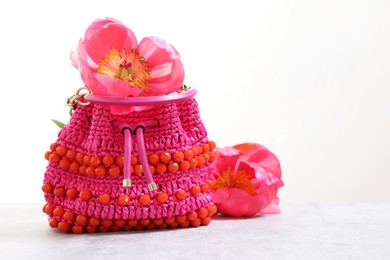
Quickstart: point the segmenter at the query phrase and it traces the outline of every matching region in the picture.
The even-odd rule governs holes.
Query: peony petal
[[[134,97],[139,95],[141,91],[141,89],[134,87],[127,82],[120,79],[114,79],[104,75],[102,75],[98,73],[94,73],[94,76],[99,83],[104,86],[108,93],[108,95],[115,97],[127,97],[131,96]]]
[[[229,216],[236,217],[252,217],[259,213],[261,209],[265,207],[263,198],[259,195],[250,195],[244,191],[236,188],[223,188],[216,191],[213,195],[212,201],[218,207],[218,212]]]
[[[274,197],[276,198],[266,207],[260,211],[260,214],[280,214],[281,212],[280,208],[279,207],[279,199],[278,197]]]
[[[182,62],[179,60],[174,60],[172,63],[172,69],[171,73],[167,75],[160,78],[155,78],[148,81],[147,85],[148,91],[145,95],[160,95],[169,94],[180,90],[182,85],[183,85],[184,79],[184,70]]]
[[[221,174],[225,172],[230,168],[231,170],[235,170],[236,168],[237,163],[238,159],[242,156],[242,152],[234,148],[230,147],[222,147],[224,148],[217,147],[217,151],[216,155],[215,164],[217,172]]]
[[[86,31],[84,39],[86,51],[93,61],[97,63],[103,58],[104,54],[107,54],[113,48],[118,50],[123,49],[129,50],[137,48],[137,40],[134,33],[128,28],[123,24],[116,21],[108,20],[98,20],[91,24]]]
[[[149,68],[152,68],[161,64],[172,61],[176,59],[180,59],[180,55],[175,48],[164,40],[158,37],[146,37],[141,40],[137,48],[137,52],[146,59],[149,65]]]

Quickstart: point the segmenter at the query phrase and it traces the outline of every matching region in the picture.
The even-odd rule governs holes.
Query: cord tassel
[[[135,132],[137,140],[139,152],[139,156],[144,174],[148,187],[149,191],[153,191],[157,189],[157,186],[153,179],[152,174],[151,174],[148,161],[145,147],[144,138],[143,134],[145,130],[144,126],[141,125],[136,127]]]
[[[124,136],[124,165],[123,172],[124,176],[122,184],[124,188],[130,188],[131,186],[131,164],[132,144],[131,140],[132,138],[132,132],[130,128],[126,126],[121,129],[121,130]]]

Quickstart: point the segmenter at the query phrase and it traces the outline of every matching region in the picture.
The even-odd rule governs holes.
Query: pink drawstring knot
[[[149,166],[146,151],[144,139],[144,134],[147,126],[154,126],[158,125],[158,120],[153,120],[142,123],[144,122],[138,124],[134,127],[129,127],[126,123],[120,122],[114,122],[114,124],[120,128],[122,133],[124,136],[124,159],[123,176],[124,174],[123,183],[123,188],[131,188],[131,166],[132,140],[131,135],[135,135],[138,144],[139,156],[141,164],[147,184],[149,191],[153,191],[157,189],[157,186],[153,179]]]

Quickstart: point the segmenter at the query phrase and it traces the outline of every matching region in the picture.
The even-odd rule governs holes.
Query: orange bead
[[[86,228],[86,231],[89,233],[95,233],[97,231],[97,227],[96,226],[92,226],[88,225]]]
[[[190,191],[191,195],[196,196],[200,193],[201,189],[198,185],[193,187],[190,189]]]
[[[71,160],[74,160],[76,158],[77,152],[73,150],[68,150],[66,154],[66,157]]]
[[[65,156],[68,150],[68,148],[64,146],[58,146],[56,149],[56,153],[61,156]]]
[[[178,215],[175,217],[175,221],[180,224],[181,223],[182,223],[187,220],[187,219],[186,215]]]
[[[105,227],[111,227],[113,224],[113,220],[111,219],[105,219],[101,220],[101,225]]]
[[[200,226],[201,224],[201,219],[197,218],[195,219],[190,222],[191,226],[196,227]]]
[[[191,212],[187,213],[187,218],[189,221],[193,221],[194,220],[198,218],[196,217],[198,217],[196,212]]]
[[[48,193],[54,192],[53,191],[53,187],[52,185],[48,183],[44,183],[41,188],[43,192]]]
[[[177,222],[173,222],[175,223],[169,224],[168,225],[170,229],[174,229],[178,228],[179,224]]]
[[[59,167],[66,170],[67,169],[70,167],[70,160],[66,158],[62,158],[59,162],[58,165],[59,163]]]
[[[136,229],[134,230],[140,231],[144,229],[144,226],[140,225],[142,224],[138,224],[132,228]]]
[[[50,150],[53,152],[57,150],[55,149],[59,146],[55,143],[53,143],[50,145]]]
[[[93,166],[98,166],[100,165],[102,161],[100,157],[96,156],[92,156],[90,160],[90,164]]]
[[[208,153],[210,151],[210,147],[209,144],[206,143],[202,145],[202,152],[204,153]]]
[[[190,161],[190,165],[191,169],[193,169],[197,167],[198,165],[198,160],[196,158],[192,158]]]
[[[108,232],[110,228],[108,227],[102,226],[104,225],[99,225],[98,227],[98,231],[102,233],[107,232]]]
[[[191,221],[187,220],[181,223],[179,223],[179,226],[182,228],[188,228],[190,226],[190,222]]]
[[[45,151],[44,158],[47,160],[49,160],[49,158],[52,153],[51,151],[47,151],[46,153]]]
[[[216,212],[218,211],[216,206],[214,205],[216,204],[213,204],[211,205],[207,208],[208,212],[208,216],[212,216],[218,213]]]
[[[130,202],[130,198],[129,196],[125,194],[125,195],[120,196],[118,199],[118,204],[121,206],[125,206],[129,204]]]
[[[152,222],[155,226],[158,226],[164,223],[164,222],[163,218],[159,218],[157,219],[153,219]]]
[[[149,165],[150,171],[151,174],[155,174],[156,170],[155,166],[151,165]]]
[[[87,165],[90,165],[91,156],[89,155],[85,155],[83,159],[83,163]]]
[[[186,150],[184,153],[184,158],[189,161],[194,157],[194,153],[193,150],[189,149],[191,150]]]
[[[145,206],[150,204],[150,196],[147,194],[143,194],[145,195],[141,195],[138,199],[138,201],[141,205]]]
[[[198,209],[197,213],[199,218],[202,219],[208,216],[208,210],[206,208],[202,207],[203,208]]]
[[[115,163],[119,166],[123,166],[124,164],[124,156],[117,156],[115,159]]]
[[[137,163],[134,167],[134,174],[137,175],[141,175],[143,172],[142,165],[138,164]]]
[[[126,225],[125,224],[122,228],[122,230],[127,231],[131,231],[133,227]]]
[[[84,215],[80,214],[81,215],[77,215],[76,218],[76,223],[82,226],[85,226],[88,222],[88,217]]]
[[[159,193],[161,194],[158,194],[156,198],[159,203],[164,203],[168,200],[168,196],[167,193],[163,192]]]
[[[53,218],[49,220],[49,226],[52,228],[57,228],[58,227],[58,223],[60,223],[55,219]]]
[[[164,219],[164,223],[166,223],[168,225],[175,223],[175,217],[167,217],[165,218]]]
[[[214,148],[209,154],[210,158],[210,161],[214,161],[216,157],[216,152]]]
[[[80,166],[78,171],[82,174],[86,174],[86,169],[89,168],[85,165],[80,165]]]
[[[161,154],[160,155],[160,161],[164,163],[164,164],[168,164],[171,160],[171,154],[166,152]]]
[[[133,227],[137,225],[138,225],[138,220],[134,219],[130,219],[132,220],[127,220],[126,223],[127,226]]]
[[[174,162],[170,162],[168,165],[168,171],[172,173],[174,173],[178,171],[179,167],[178,163]]]
[[[210,187],[208,183],[204,183],[201,187],[201,191],[204,193],[209,191],[210,189]]]
[[[111,166],[109,170],[109,174],[111,177],[115,177],[119,176],[121,171],[119,167],[117,166]]]
[[[58,228],[57,226],[58,230],[59,230],[63,232],[68,232],[70,228],[70,224],[69,223],[65,221],[62,221],[58,223]]]
[[[206,217],[202,219],[201,220],[201,224],[204,226],[210,225],[208,224],[211,222],[211,218],[210,217]]]
[[[95,171],[96,167],[92,166],[88,166],[86,169],[86,174],[89,176],[95,176]]]
[[[189,169],[190,167],[191,166],[189,161],[185,160],[183,160],[180,164],[180,169],[181,171],[185,171]]]
[[[109,155],[105,155],[102,160],[103,164],[107,167],[111,166],[115,161],[113,156]]]
[[[205,158],[205,163],[208,163],[210,160],[210,155],[208,153],[204,153],[206,154],[203,154],[204,160]]]
[[[107,193],[103,193],[99,195],[98,198],[98,202],[102,204],[106,204],[109,203],[110,199],[110,195]]]
[[[117,227],[122,228],[124,225],[125,227],[126,221],[124,220],[114,220],[114,221],[113,225]]]
[[[147,230],[152,230],[156,228],[156,227],[157,226],[152,223],[151,223],[145,227]]]
[[[210,150],[212,150],[216,148],[216,143],[213,141],[209,141],[208,144],[210,148]]]
[[[150,224],[151,222],[151,220],[149,219],[140,219],[139,222],[140,225],[144,227]]]
[[[182,152],[176,152],[178,153],[174,153],[173,156],[173,160],[178,163],[180,163],[184,158],[184,153]]]
[[[186,196],[186,191],[184,190],[179,190],[177,191],[176,191],[175,195],[176,199],[181,200],[183,200]]]
[[[194,156],[196,156],[200,153],[198,148],[197,147],[193,147],[192,150],[194,154]]]
[[[206,163],[205,158],[201,155],[200,154],[197,158],[198,162],[198,166],[202,166]]]
[[[76,172],[78,171],[80,166],[79,162],[75,161],[74,161],[70,163],[69,170],[74,171],[72,172]]]
[[[79,225],[74,225],[72,228],[72,232],[75,234],[80,234],[84,232],[84,227]]]
[[[110,227],[110,231],[112,232],[116,232],[120,231],[121,227],[118,227],[114,225]]]
[[[84,158],[85,154],[84,153],[80,153],[80,152],[76,154],[76,160],[80,163],[84,163]]]
[[[61,159],[61,156],[56,153],[52,153],[49,157],[49,163],[54,164],[58,164]]]
[[[157,164],[159,161],[160,160],[159,155],[155,154],[150,154],[148,157],[148,162],[153,165],[157,165]]]
[[[131,165],[134,166],[139,163],[138,160],[139,159],[135,156],[132,156],[131,161]]]
[[[54,204],[46,204],[44,208],[44,212],[49,215],[53,214],[54,209],[56,208]]]
[[[91,200],[92,194],[93,193],[89,190],[85,190],[87,189],[83,190],[79,193],[79,195],[81,199],[81,200],[88,201],[90,198]]]
[[[158,163],[156,168],[156,172],[159,174],[162,174],[166,172],[167,171],[167,167],[166,165],[162,163]]]
[[[62,217],[65,212],[65,210],[61,207],[56,207],[53,211],[53,215],[57,217]]]
[[[104,166],[100,165],[101,166],[96,167],[95,172],[95,176],[100,177],[102,177],[106,175],[106,168]]]
[[[91,226],[95,226],[95,227],[99,225],[100,223],[100,219],[92,217],[91,217],[88,222],[89,225]]]
[[[167,228],[167,224],[163,223],[157,226],[159,229],[166,229]]]
[[[64,187],[57,187],[59,188],[55,188],[53,193],[54,193],[55,196],[60,197],[64,197],[66,194],[66,189],[65,191]]]
[[[66,211],[63,215],[63,219],[65,220],[72,221],[75,217],[74,213],[70,211]]]

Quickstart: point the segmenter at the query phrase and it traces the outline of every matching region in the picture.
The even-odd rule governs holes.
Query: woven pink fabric
[[[51,207],[61,208],[66,212],[71,212],[76,215],[83,215],[100,219],[126,220],[172,218],[212,206],[211,199],[211,189],[204,189],[213,179],[214,165],[211,159],[202,165],[184,171],[180,170],[173,173],[168,171],[162,174],[153,174],[153,178],[159,188],[154,191],[149,191],[143,175],[132,175],[132,186],[129,190],[122,187],[122,175],[114,177],[108,175],[100,176],[89,176],[55,163],[49,163],[44,176],[44,183],[54,189],[62,189],[66,191],[75,187],[79,193],[82,189],[91,191],[92,197],[88,200],[66,196],[58,196],[58,192],[45,192],[45,199]],[[72,115],[70,122],[60,131],[56,144],[78,153],[102,158],[108,154],[114,157],[124,155],[124,138],[120,130],[114,122],[125,122],[129,125],[135,125],[153,120],[158,120],[158,126],[146,127],[144,138],[147,154],[155,154],[184,152],[208,143],[207,133],[199,114],[198,105],[194,98],[184,102],[160,106],[156,106],[149,110],[134,112],[124,116],[113,115],[106,106],[91,104],[87,106],[77,106]],[[66,219],[59,213],[49,211],[48,214],[53,221],[66,221],[70,227],[77,224],[76,220]],[[118,198],[126,193],[130,198],[129,205],[123,206],[118,203]],[[141,205],[138,200],[144,194],[148,194],[150,198],[150,205]],[[107,203],[99,203],[98,197],[103,193],[107,193],[111,200]],[[156,198],[162,191],[168,195],[168,200],[164,203],[158,202]],[[133,139],[133,145],[132,156],[139,156],[137,144]],[[178,190],[185,190],[186,197],[178,199],[175,195]],[[203,187],[199,194],[193,195],[190,190],[196,187]],[[67,156],[61,156],[71,163],[76,160],[64,158]],[[106,166],[107,172],[110,167]]]

